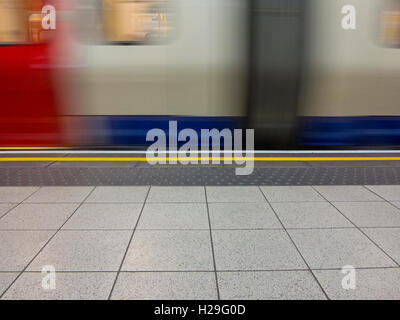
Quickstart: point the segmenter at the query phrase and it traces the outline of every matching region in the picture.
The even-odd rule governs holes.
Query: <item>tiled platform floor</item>
[[[267,186],[227,187],[154,187],[145,186],[109,187],[0,187],[0,295],[2,299],[255,299],[400,299],[400,186],[314,186],[278,187]],[[42,289],[42,268],[46,265],[53,265],[57,271],[55,291]],[[356,267],[356,290],[344,290],[341,285],[344,274],[340,271],[345,264]]]

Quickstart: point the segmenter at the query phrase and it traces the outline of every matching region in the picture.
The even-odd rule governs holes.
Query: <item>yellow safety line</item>
[[[142,162],[151,161],[155,161],[159,162],[164,161],[168,162],[171,161],[199,161],[203,160],[236,161],[283,161],[281,162],[290,161],[400,161],[400,157],[186,157],[182,156],[183,157],[106,157],[73,157],[69,158],[63,157],[8,157],[0,158],[0,162],[21,161],[61,161],[66,162],[70,161],[76,162],[83,161],[81,162],[100,161],[106,162],[121,161],[121,162],[128,161],[138,161]]]

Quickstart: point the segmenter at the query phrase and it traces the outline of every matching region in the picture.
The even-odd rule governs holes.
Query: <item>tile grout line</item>
[[[338,208],[330,201],[324,196],[313,186],[311,186],[313,189],[314,190],[327,201],[346,219],[353,225],[354,225],[356,229],[360,232],[371,242],[377,247],[391,260],[398,266],[400,267],[400,264],[394,259],[374,241],[359,227],[351,220]]]
[[[60,162],[58,161],[53,161],[48,164],[49,165],[44,166],[44,168],[49,168],[50,167],[57,162]],[[68,152],[67,154],[63,154],[60,158],[64,158],[68,156]]]
[[[294,241],[276,212],[268,200],[266,196],[262,190],[260,186],[258,186],[258,188],[261,193],[271,209],[282,226],[285,232],[289,238],[295,248],[305,264],[307,266],[308,270],[311,274],[323,293],[327,299],[327,300],[331,300],[324,289],[312,270],[304,257]]]
[[[0,216],[0,220],[7,215],[14,209],[21,205],[22,204],[28,199],[42,188],[42,186],[38,186],[37,188],[39,188],[30,194],[20,202],[18,203],[14,206],[8,210],[2,215]],[[8,202],[11,203],[13,202]]]
[[[57,234],[62,228],[71,218],[77,211],[82,205],[87,198],[91,195],[96,188],[95,186],[92,186],[92,189],[79,205],[65,221],[55,232],[46,242],[34,256],[17,276],[6,289],[0,296],[0,301],[2,298],[11,287],[20,277],[26,270],[29,266],[51,241]],[[38,190],[42,188],[41,186]]]
[[[151,184],[147,191],[147,193],[143,203],[134,228],[131,235],[129,240],[124,254],[122,259],[114,281],[108,296],[107,300],[110,300],[112,296],[116,284],[118,279],[121,272],[122,267],[128,252],[134,236],[136,230],[143,212],[148,197],[150,193],[151,188]]]
[[[393,207],[397,209],[400,209],[400,208],[396,206],[396,205],[392,203],[388,200],[386,199],[382,196],[381,196],[377,193],[371,189],[366,186],[367,185],[362,185],[364,188],[370,192],[371,192],[377,196],[382,199],[387,203]]]
[[[395,208],[400,209],[400,207],[397,206],[389,201],[389,203],[391,203]],[[396,200],[396,202],[397,202],[397,201]]]
[[[211,220],[209,211],[209,207],[207,193],[206,187],[204,184],[204,190],[206,202],[206,206],[208,219],[210,236],[211,250],[212,251],[213,263],[215,277],[217,294],[217,300],[221,300],[219,287],[217,270],[216,265],[215,253],[214,248],[212,233]]]

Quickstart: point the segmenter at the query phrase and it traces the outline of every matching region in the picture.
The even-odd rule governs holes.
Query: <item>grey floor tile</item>
[[[370,228],[366,229],[361,229],[388,254],[400,265],[400,228],[387,228],[379,229]]]
[[[5,202],[18,203],[22,201],[39,189],[39,187],[0,187],[0,202]]]
[[[103,300],[107,299],[115,279],[117,273],[109,272],[105,273],[101,272],[89,273],[91,272],[80,273],[76,272],[72,273],[64,273],[60,272],[56,273],[55,282],[55,289],[47,289],[42,287],[42,282],[44,275],[40,272],[24,272],[16,281],[2,298],[8,300]]]
[[[122,272],[119,276],[113,292],[112,299],[120,299],[129,300],[133,299],[144,300],[150,299],[159,300],[183,300],[187,299],[194,300],[200,300],[217,299],[215,276],[214,272],[133,272]]]
[[[0,273],[0,297],[4,292],[14,280],[17,277],[19,273],[2,273],[4,272]]]
[[[283,228],[270,207],[268,203],[209,203],[209,209],[211,224],[212,229],[249,229],[272,228]]]
[[[42,203],[38,204],[30,203],[22,203],[7,214],[7,215],[0,219],[0,229],[37,229],[35,230],[44,229],[59,229],[65,221],[74,213],[79,204],[75,203],[66,203],[52,204]]]
[[[289,230],[289,233],[307,262],[312,269],[327,268],[341,268],[346,265],[350,265],[356,267],[376,267],[395,266],[394,262],[357,229],[314,229],[310,230]]]
[[[5,214],[11,209],[17,205],[16,203],[0,203],[0,220],[1,218],[4,214]]]
[[[129,242],[131,231],[59,231],[56,235],[28,267],[27,271],[41,271],[44,265],[51,265],[55,267],[56,271],[116,271],[118,270]]]
[[[136,230],[134,236],[122,267],[123,271],[146,271],[150,270],[157,271],[200,271],[213,270],[213,262],[209,230],[177,230],[179,231],[163,230],[152,231],[146,230]]]
[[[254,186],[234,186],[230,187],[220,186],[222,187],[214,186],[207,186],[206,188],[207,194],[207,198],[208,202],[265,202],[266,200],[261,192],[258,187]]]
[[[213,230],[213,236],[214,250],[217,270],[272,270],[295,269],[301,269],[306,268],[306,266],[284,230]]]
[[[315,270],[314,273],[329,297],[335,300],[367,300],[371,299],[376,300],[400,300],[400,268],[390,268],[386,269],[355,269],[355,289],[344,289],[342,285],[343,278],[348,274],[342,273],[341,270]]]
[[[174,187],[160,186],[152,186],[147,201],[148,202],[205,202],[205,194],[204,187],[190,186],[189,187],[185,186]]]
[[[123,186],[119,187],[107,186],[101,186],[97,187],[87,199],[86,202],[144,202],[148,192],[149,186]]]
[[[163,204],[155,203],[146,203],[140,220],[138,226],[139,229],[209,229],[208,217],[207,212],[207,208],[205,203],[161,203]]]
[[[221,299],[236,300],[296,300],[327,299],[310,272],[306,271],[262,271],[260,272],[218,272],[218,280]]]
[[[286,228],[319,228],[342,227],[353,227],[353,225],[337,210],[327,202],[291,202],[289,203],[271,203],[272,206]]]
[[[67,223],[63,227],[63,229],[133,229],[135,226],[143,204],[137,203],[94,203],[83,203]]]
[[[262,191],[270,202],[278,202],[299,201],[325,201],[312,187],[308,186],[261,186]]]
[[[37,203],[50,202],[48,203],[57,202],[82,202],[90,193],[94,187],[43,187],[25,201],[27,202],[33,202]]]
[[[368,185],[366,187],[385,199],[389,201],[400,201],[400,186],[398,185],[376,185],[372,186]]]
[[[50,238],[54,233],[54,231],[0,231],[0,271],[20,271],[24,269],[29,262],[34,257]]]
[[[315,186],[314,188],[319,192],[329,201],[382,201],[384,200],[362,186]]]
[[[396,226],[400,227],[400,209],[398,209],[386,202],[334,202],[333,204],[348,218],[355,224],[359,227],[387,227]]]

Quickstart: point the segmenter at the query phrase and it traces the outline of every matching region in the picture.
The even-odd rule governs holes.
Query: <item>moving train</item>
[[[168,129],[168,120],[177,120],[179,129],[188,128],[196,129],[254,128],[257,149],[287,149],[400,147],[400,0],[392,0],[109,0],[0,0],[0,147],[45,147],[144,148],[152,142],[146,142],[146,133],[153,128]],[[42,8],[55,8],[55,28],[45,28],[52,14]],[[343,28],[343,19],[353,19],[354,29]],[[349,4],[355,12],[342,11]]]

